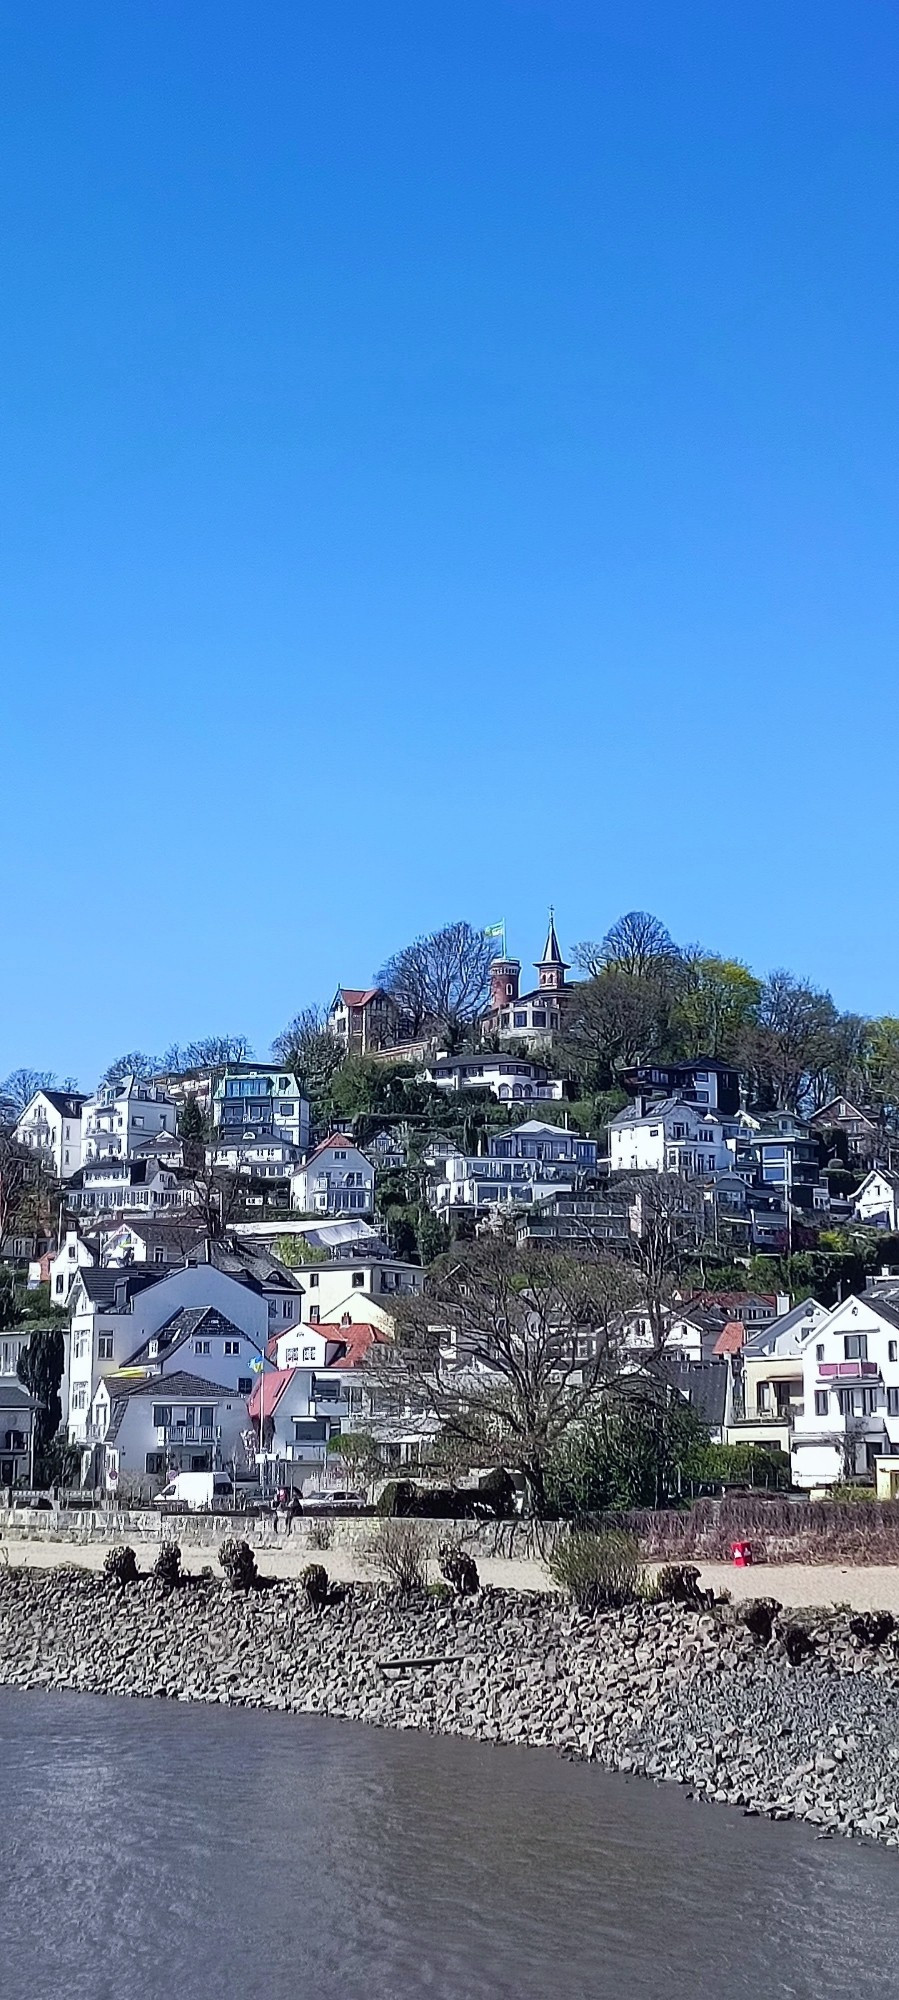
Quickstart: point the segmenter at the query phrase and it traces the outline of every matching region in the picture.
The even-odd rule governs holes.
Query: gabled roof
[[[261,1400],[263,1419],[271,1418],[299,1370],[295,1366],[279,1370],[266,1370],[264,1374],[258,1376],[247,1404],[248,1413],[251,1419],[259,1419]],[[261,1395],[264,1382],[264,1396]]]
[[[671,1384],[690,1404],[710,1429],[720,1428],[724,1422],[727,1408],[728,1370],[720,1360],[697,1362],[673,1360],[665,1357],[663,1361],[664,1371]]]
[[[128,1367],[151,1365],[154,1360],[163,1359],[201,1332],[217,1338],[234,1338],[246,1342],[258,1352],[258,1345],[254,1339],[214,1306],[181,1307],[156,1332],[149,1335],[129,1359]],[[155,1355],[150,1354],[151,1344],[155,1346]]]
[[[341,1000],[347,1007],[363,1007],[376,997],[389,997],[382,988],[374,986],[367,989],[350,989],[339,987],[332,1003],[332,1008]]]
[[[325,1335],[330,1347],[333,1343],[334,1351],[328,1353],[326,1364],[328,1368],[340,1369],[358,1366],[366,1361],[373,1346],[385,1344],[388,1338],[382,1329],[370,1323],[355,1322],[348,1326],[338,1325],[331,1323],[319,1324],[316,1330]]]
[[[240,1400],[232,1389],[219,1383],[215,1383],[186,1371],[176,1371],[166,1377],[157,1375],[134,1377],[120,1370],[103,1377],[100,1386],[105,1386],[112,1402],[127,1401],[136,1396],[151,1396],[161,1403],[183,1399],[211,1401]]]
[[[894,1192],[899,1192],[899,1174],[884,1166],[875,1166],[864,1177],[851,1199],[856,1202],[860,1195],[877,1176],[881,1177]]]
[[[849,1116],[863,1120],[873,1132],[877,1130],[876,1121],[866,1112],[852,1103],[845,1094],[841,1093],[813,1113],[808,1122],[812,1125],[828,1123],[828,1114],[836,1111],[839,1116]]]
[[[83,1105],[87,1100],[86,1095],[78,1092],[63,1092],[52,1089],[43,1089],[36,1091],[25,1111],[41,1096],[61,1116],[76,1119],[80,1118]]]
[[[171,1273],[162,1266],[150,1268],[133,1264],[127,1268],[82,1266],[78,1269],[75,1287],[80,1283],[91,1303],[103,1309],[111,1310],[120,1305],[121,1309],[127,1309],[133,1297],[148,1286],[158,1283]]]
[[[739,1321],[728,1321],[716,1341],[713,1348],[713,1354],[720,1357],[731,1356],[741,1353],[745,1344],[745,1329],[743,1323]]]
[[[336,1133],[321,1141],[307,1154],[303,1163],[303,1168],[307,1167],[323,1152],[334,1147],[351,1150],[361,1153],[361,1149],[353,1138],[345,1134]]]

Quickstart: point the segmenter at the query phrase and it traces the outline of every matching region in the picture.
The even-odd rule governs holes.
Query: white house
[[[371,1391],[363,1386],[365,1364],[383,1337],[379,1328],[372,1325],[356,1325],[347,1329],[318,1328],[304,1325],[281,1337],[277,1344],[277,1367],[256,1380],[248,1410],[258,1440],[261,1422],[266,1462],[274,1466],[276,1483],[321,1485],[326,1478],[329,1440],[352,1423],[362,1424],[370,1414]],[[344,1474],[335,1466],[333,1484],[343,1484]]]
[[[550,1078],[547,1066],[533,1059],[501,1053],[476,1054],[469,1051],[461,1055],[439,1054],[420,1072],[422,1081],[448,1092],[477,1089],[490,1091],[494,1097],[503,1102],[558,1101],[565,1096],[565,1084],[561,1078]]]
[[[424,1275],[422,1269],[403,1260],[365,1252],[359,1248],[354,1256],[331,1256],[327,1263],[301,1265],[296,1273],[304,1292],[302,1318],[309,1323],[369,1322],[388,1332],[392,1325],[392,1308],[400,1297],[421,1290]]]
[[[81,1164],[82,1128],[82,1111],[87,1099],[80,1093],[41,1089],[32,1098],[16,1124],[14,1139],[46,1158],[58,1180],[68,1180]]]
[[[152,1157],[130,1158],[99,1155],[89,1160],[73,1174],[66,1187],[65,1206],[69,1213],[82,1215],[91,1221],[131,1214],[157,1215],[187,1209],[191,1195],[190,1186],[175,1169]]]
[[[853,1211],[858,1220],[870,1226],[879,1227],[894,1233],[899,1231],[899,1175],[883,1167],[875,1167],[865,1176],[853,1198]]]
[[[293,1208],[312,1214],[372,1213],[374,1205],[375,1170],[373,1164],[355,1145],[352,1139],[344,1135],[333,1135],[315,1147],[291,1177],[291,1200]]]
[[[127,1496],[156,1489],[178,1471],[226,1470],[231,1464],[249,1468],[244,1436],[247,1426],[246,1402],[241,1396],[190,1370],[184,1369],[160,1376],[111,1373],[99,1383],[90,1406],[82,1483],[96,1482]]]
[[[829,1309],[810,1298],[781,1313],[774,1321],[759,1327],[744,1339],[740,1360],[740,1396],[728,1442],[769,1443],[789,1453],[794,1422],[804,1411],[803,1355],[811,1334],[829,1319]]]
[[[84,1163],[103,1157],[131,1158],[137,1145],[161,1134],[175,1135],[177,1114],[175,1102],[161,1086],[129,1074],[101,1087],[95,1095],[84,1102],[82,1117],[82,1159]]]
[[[811,1328],[802,1345],[802,1409],[794,1418],[791,1453],[794,1484],[804,1487],[826,1486],[872,1472],[877,1456],[899,1453],[899,1304],[874,1292],[848,1297]]]
[[[240,1061],[226,1067],[212,1092],[212,1119],[215,1130],[216,1155],[236,1156],[240,1165],[256,1150],[267,1174],[274,1157],[256,1149],[280,1145],[287,1149],[283,1157],[286,1167],[296,1161],[309,1146],[310,1108],[297,1074],[270,1066]]]
[[[296,1170],[301,1158],[301,1149],[282,1137],[263,1135],[259,1137],[220,1139],[208,1150],[212,1164],[230,1171],[244,1173],[258,1179],[286,1179]]]
[[[718,1173],[733,1167],[735,1142],[740,1126],[737,1118],[676,1098],[661,1100],[645,1108],[642,1098],[616,1115],[609,1124],[610,1166],[612,1173],[641,1171],[666,1172],[687,1178]]]
[[[146,1344],[184,1309],[203,1310],[211,1306],[236,1329],[220,1339],[239,1337],[260,1354],[278,1323],[271,1306],[277,1303],[251,1273],[230,1274],[202,1261],[171,1270],[137,1265],[124,1269],[82,1269],[72,1291],[69,1345],[68,1433],[73,1442],[86,1442],[89,1413],[101,1377],[132,1365],[143,1367],[161,1360],[146,1353]],[[219,1373],[225,1383],[244,1377],[236,1364],[247,1357],[225,1352],[222,1345],[198,1356],[208,1377]],[[212,1342],[212,1334],[200,1333],[194,1339]]]
[[[49,1282],[51,1303],[57,1307],[66,1308],[79,1270],[95,1266],[99,1260],[96,1245],[88,1242],[75,1229],[67,1229],[58,1251],[49,1259]]]
[[[577,1176],[573,1168],[562,1164],[549,1164],[519,1159],[505,1161],[494,1157],[454,1155],[445,1160],[439,1174],[428,1185],[428,1202],[439,1216],[458,1210],[487,1210],[492,1207],[535,1206],[573,1191]]]

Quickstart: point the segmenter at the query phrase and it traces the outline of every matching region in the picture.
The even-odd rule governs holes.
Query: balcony
[[[212,1445],[221,1435],[220,1427],[204,1425],[200,1426],[175,1425],[168,1426],[156,1426],[156,1441],[159,1446],[170,1445],[174,1446],[187,1445]]]
[[[836,1382],[847,1385],[864,1381],[868,1383],[880,1379],[880,1369],[877,1361],[864,1359],[854,1359],[840,1362],[819,1362],[818,1367],[819,1379],[829,1386]]]

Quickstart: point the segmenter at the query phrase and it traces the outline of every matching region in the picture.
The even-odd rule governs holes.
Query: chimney
[[[782,1293],[776,1294],[776,1318],[784,1317],[790,1310],[790,1298],[788,1294]]]

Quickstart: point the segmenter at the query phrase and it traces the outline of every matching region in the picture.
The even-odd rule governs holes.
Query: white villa
[[[348,1136],[337,1134],[319,1143],[291,1175],[291,1200],[293,1208],[311,1214],[339,1215],[352,1213],[371,1214],[374,1206],[375,1172],[373,1164]]]
[[[81,1164],[82,1132],[82,1111],[87,1101],[81,1093],[41,1089],[35,1093],[16,1124],[13,1135],[17,1142],[46,1158],[58,1180],[67,1181]]]

